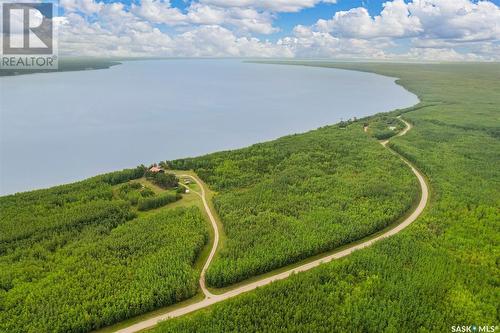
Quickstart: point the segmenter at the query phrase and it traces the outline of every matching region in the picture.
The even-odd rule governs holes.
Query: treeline
[[[359,239],[383,228],[403,215],[418,197],[418,187],[415,177],[404,163],[363,132],[361,123],[355,122],[346,129],[331,126],[304,134],[289,136],[273,141],[233,151],[217,153],[197,158],[186,159],[169,162],[170,167],[192,169],[219,193],[214,199],[215,206],[223,222],[227,240],[207,272],[207,281],[211,286],[222,287],[332,249]]]
[[[137,206],[139,211],[146,211],[157,208],[162,207],[168,204],[176,201],[182,198],[181,194],[178,193],[174,194],[170,193],[166,193],[153,197],[143,198],[139,199]]]
[[[41,190],[0,197],[0,332],[86,332],[164,305],[171,304],[190,297],[196,293],[198,286],[198,272],[193,268],[193,264],[208,238],[206,223],[198,208],[188,209],[163,210],[138,218],[129,200],[128,194],[139,191],[145,191],[144,199],[156,197],[139,183],[118,184],[142,176],[137,168],[95,177],[78,183]],[[166,200],[178,199],[175,194],[159,194],[161,205]]]
[[[173,173],[163,172],[151,172],[148,167],[141,165],[137,167],[132,169],[126,169],[119,171],[109,173],[91,178],[97,180],[102,181],[111,185],[115,185],[125,183],[131,180],[135,180],[144,177],[163,189],[172,189],[178,187],[178,179]]]
[[[127,182],[128,181],[141,178],[145,175],[147,169],[143,164],[133,169],[126,169],[119,171],[113,172],[95,177],[98,179],[102,179],[102,181],[111,185],[115,185]]]
[[[152,182],[158,186],[164,189],[171,189],[175,188],[179,186],[178,184],[179,180],[178,179],[174,174],[170,173],[158,172],[154,173],[154,172],[147,171],[145,174],[145,177]]]
[[[423,216],[402,232],[371,247],[358,251],[346,258],[294,276],[188,316],[164,322],[155,332],[228,332],[232,331],[255,332],[448,332],[452,326],[473,325],[494,327],[498,325],[499,284],[498,279],[498,253],[500,241],[500,170],[497,166],[500,152],[500,142],[494,133],[500,130],[499,123],[490,121],[499,115],[500,95],[500,65],[494,64],[334,64],[346,68],[358,68],[400,78],[405,87],[418,94],[423,104],[431,106],[414,108],[403,116],[415,126],[407,135],[393,140],[392,146],[416,163],[427,174],[431,187],[431,202]]]
[[[113,225],[121,223],[134,217],[129,205],[124,202],[110,202],[113,198],[112,186],[94,179],[73,184],[55,187],[47,190],[41,190],[0,197],[0,240],[2,248],[8,243],[31,237],[36,237],[40,234],[59,231],[63,232],[95,223],[99,223],[104,216],[117,216],[116,221]]]

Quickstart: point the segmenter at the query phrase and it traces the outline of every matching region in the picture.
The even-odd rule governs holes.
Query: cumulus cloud
[[[289,51],[278,46],[274,43],[262,41],[256,38],[236,35],[230,30],[217,25],[205,25],[192,28],[187,31],[170,36],[150,23],[141,20],[136,16],[124,10],[123,6],[115,4],[105,6],[102,11],[107,13],[106,18],[95,22],[89,22],[76,13],[69,13],[64,20],[60,20],[60,44],[65,46],[60,52],[65,55],[104,56],[113,57],[144,56],[211,57],[215,56],[254,57],[285,57],[292,56]]]
[[[406,53],[398,55],[398,59],[404,59],[418,61],[418,60],[435,61],[477,61],[486,60],[485,58],[479,55],[472,53],[460,53],[451,48],[412,48]]]
[[[417,36],[421,39],[439,39],[450,40],[459,42],[496,39],[500,39],[500,8],[490,1],[481,1],[474,3],[469,0],[413,0],[407,3],[402,0],[385,1],[380,15],[372,17],[365,8],[361,7],[351,9],[347,11],[338,11],[330,20],[318,20],[315,26],[318,31],[325,31],[340,36],[354,38],[403,37]]]
[[[230,7],[232,8],[237,7],[256,8],[268,10],[276,12],[297,12],[305,8],[311,8],[320,3],[336,3],[336,0],[200,0],[200,2],[206,4],[211,5],[215,5],[221,7]]]
[[[481,1],[474,3],[468,0],[414,0],[407,5],[412,16],[419,20],[423,28],[422,38],[436,38],[450,40],[459,42],[483,40],[500,39],[500,8],[493,3],[488,1]]]
[[[176,36],[174,40],[177,52],[182,56],[193,56],[197,57],[212,56],[257,57],[286,57],[291,55],[287,50],[279,47],[275,44],[268,42],[263,42],[256,38],[235,36],[233,32],[220,26],[203,26]]]
[[[61,26],[60,49],[65,54],[111,56],[196,56],[353,58],[368,59],[445,60],[500,60],[500,8],[490,1],[452,0],[391,0],[384,3],[380,14],[372,16],[363,6],[333,13],[330,19],[321,19],[309,26],[299,25],[279,39],[263,40],[255,35],[271,35],[281,30],[275,24],[280,12],[296,12],[322,3],[336,3],[332,0],[201,0],[192,1],[182,10],[173,6],[169,0],[141,0],[128,6],[119,2],[107,3],[91,0],[60,0],[65,13],[59,21]]]
[[[216,7],[198,3],[192,3],[188,10],[188,15],[189,22],[193,24],[220,25],[232,26],[243,32],[257,33],[262,34],[270,34],[279,30],[273,26],[274,15],[272,13],[259,11],[253,8],[236,7],[232,8]]]
[[[411,46],[406,52],[394,54],[385,49],[383,57],[407,59],[437,60],[494,60],[500,58],[499,54],[483,52],[483,50],[496,50],[492,45],[500,39],[500,7],[489,1],[473,2],[469,0],[414,0],[407,2],[400,0],[392,0],[384,3],[383,8],[379,15],[371,16],[365,8],[359,7],[337,12],[328,20],[320,19],[310,28],[313,33],[311,39],[317,39],[320,35],[326,41],[329,37],[325,33],[335,37],[352,41],[362,44],[359,40],[372,41],[390,40],[393,44],[406,39]],[[375,54],[380,56],[380,48],[374,48]],[[465,47],[470,51],[457,51]],[[485,47],[486,43],[490,43],[490,47]],[[478,44],[484,46],[478,49]]]
[[[169,25],[173,25],[185,23],[187,17],[177,8],[173,8],[170,3],[170,1],[152,0],[141,0],[141,4],[139,5],[132,4],[131,12],[144,19],[154,23],[161,23]]]
[[[294,28],[293,36],[283,38],[278,41],[278,45],[286,48],[292,52],[296,57],[335,58],[350,58],[365,59],[369,58],[376,59],[384,59],[387,57],[383,49],[388,47],[391,41],[385,40],[370,41],[362,39],[352,38],[342,38],[336,37],[326,32],[322,32],[314,31],[308,27],[299,25]]]
[[[379,16],[371,17],[367,10],[362,7],[354,8],[348,11],[343,11],[337,12],[331,20],[319,20],[316,24],[317,29],[321,31],[333,33],[340,36],[352,38],[395,37],[403,37],[416,35],[422,31],[422,27],[418,18],[411,15],[407,5],[403,0],[396,0],[391,2],[387,2],[383,4],[383,9]]]
[[[68,12],[73,12],[78,11],[88,15],[98,13],[102,9],[103,5],[102,3],[99,3],[93,0],[61,0],[60,5]]]

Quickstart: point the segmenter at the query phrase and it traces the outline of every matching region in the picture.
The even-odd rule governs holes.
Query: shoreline
[[[321,125],[295,131],[292,129],[278,131],[272,130],[276,133],[268,137],[263,137],[249,143],[244,143],[235,145],[228,148],[224,147],[217,147],[211,150],[191,153],[189,151],[185,154],[177,156],[174,152],[171,157],[166,154],[165,158],[172,160],[195,156],[201,156],[214,153],[231,150],[235,150],[267,142],[276,140],[280,138],[298,134],[301,134],[316,130],[323,127],[334,126],[338,125],[342,121],[338,121],[328,123]],[[129,164],[119,165],[115,168],[100,168],[101,170],[93,173],[83,174],[82,178],[76,177],[72,180],[57,182],[49,185],[35,186],[32,188],[10,191],[4,193],[0,193],[0,196],[7,196],[19,193],[42,190],[54,187],[75,183],[101,174],[115,171],[124,168],[129,168],[133,163]],[[410,106],[382,111],[363,116],[355,116],[348,119],[356,118],[359,121],[381,114],[404,110],[416,107],[421,103],[420,97],[407,89],[402,85],[398,83],[398,78],[372,73],[368,73],[373,75],[383,77],[391,80],[393,84],[404,89],[407,94],[415,97],[416,101]],[[139,160],[134,164],[149,163],[154,163],[154,156],[150,159],[144,160]],[[339,68],[334,70],[354,72],[360,72],[354,70]],[[291,62],[285,64],[289,66],[297,66],[297,64]],[[266,62],[257,62],[254,64],[269,64]],[[157,59],[136,59],[139,60],[159,60]],[[315,67],[321,70],[330,68],[321,68]]]

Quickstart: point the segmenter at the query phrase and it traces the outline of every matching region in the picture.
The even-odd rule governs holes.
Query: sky
[[[500,0],[483,1],[467,0],[232,0],[59,0],[60,7],[57,19],[59,31],[59,51],[61,55],[84,56],[138,57],[146,56],[165,57],[244,57],[311,58],[418,61],[500,61]]]

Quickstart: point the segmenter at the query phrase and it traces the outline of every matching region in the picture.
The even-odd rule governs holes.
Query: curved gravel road
[[[192,192],[201,197],[205,210],[211,222],[214,233],[214,241],[209,255],[203,267],[200,277],[199,281],[200,287],[206,298],[211,298],[215,296],[214,294],[210,293],[206,286],[205,276],[209,266],[212,261],[218,247],[219,239],[219,232],[218,228],[217,223],[209,206],[206,198],[206,194],[205,189],[201,180],[196,176],[186,174],[182,174],[178,177],[185,178],[189,178],[196,182],[201,188],[201,193],[191,190]],[[188,189],[189,187],[183,184],[180,184]]]
[[[423,175],[415,167],[396,152],[392,150],[391,151],[399,156],[410,168],[417,178],[421,189],[421,198],[415,210],[399,224],[395,227],[383,233],[378,236],[347,248],[343,250],[310,262],[286,271],[252,282],[219,295],[212,294],[207,289],[205,283],[205,274],[213,258],[216,251],[219,239],[218,227],[212,212],[207,202],[204,185],[198,178],[190,175],[180,175],[183,177],[188,177],[196,181],[199,185],[201,189],[201,193],[196,193],[201,196],[206,211],[210,219],[215,232],[215,239],[209,256],[203,268],[200,278],[200,287],[205,295],[204,299],[196,303],[153,317],[117,331],[121,333],[131,333],[140,331],[155,326],[160,321],[181,316],[209,306],[263,286],[267,285],[275,281],[287,278],[293,274],[309,270],[320,265],[349,255],[355,251],[371,246],[376,242],[382,239],[387,238],[400,232],[418,218],[426,207],[429,196],[429,190]],[[403,136],[413,127],[400,117],[398,117],[407,127],[396,136]],[[380,142],[385,147],[387,147],[388,140]]]

